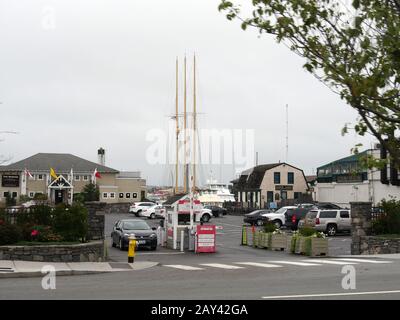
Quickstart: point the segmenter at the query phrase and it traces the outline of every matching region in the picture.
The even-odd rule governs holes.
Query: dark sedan
[[[215,206],[206,206],[203,208],[211,210],[213,216],[216,217],[222,216],[227,214],[227,209],[221,207]]]
[[[268,217],[263,216],[263,214],[266,214],[272,211],[268,210],[257,210],[245,215],[244,222],[244,223],[248,223],[251,225],[256,225],[260,226],[264,224],[264,222],[268,221]]]
[[[112,242],[112,247],[118,247],[122,250],[124,250],[128,247],[129,243],[129,237],[134,235],[136,239],[138,248],[144,247],[148,247],[152,250],[157,250],[157,235],[155,232],[156,228],[151,228],[145,221],[138,219],[127,219],[117,221],[114,226],[111,234]]]

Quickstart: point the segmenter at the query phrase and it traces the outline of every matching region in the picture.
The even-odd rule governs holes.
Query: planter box
[[[299,236],[298,237],[296,241],[295,250],[296,255],[297,254],[305,254],[306,252],[306,241],[307,237]]]
[[[291,253],[295,253],[291,251],[292,242],[293,236],[289,235],[291,236],[287,236],[286,252]]]
[[[255,232],[252,234],[253,238],[252,245],[254,247],[258,247],[259,239],[259,232],[255,231],[257,232]]]
[[[258,248],[264,248],[266,234],[263,232],[259,232],[258,244]]]
[[[311,241],[311,256],[327,256],[328,254],[328,239],[320,238],[312,238]]]
[[[270,245],[271,250],[275,250],[284,251],[287,246],[287,238],[286,234],[272,234],[271,239],[271,247]]]

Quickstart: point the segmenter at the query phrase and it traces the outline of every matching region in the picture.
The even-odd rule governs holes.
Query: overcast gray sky
[[[195,51],[198,58],[198,109],[202,114],[199,121],[200,128],[254,129],[256,134],[255,148],[259,153],[259,163],[285,161],[285,105],[289,104],[289,162],[311,175],[318,166],[350,154],[350,150],[359,140],[369,146],[373,140],[369,137],[362,140],[352,133],[343,138],[339,132],[346,122],[355,122],[356,113],[327,88],[301,68],[304,61],[266,35],[259,37],[256,31],[242,31],[238,23],[229,21],[217,9],[220,0],[42,0],[0,0],[0,90],[1,130],[17,130],[19,135],[1,135],[0,153],[17,161],[39,152],[71,153],[96,162],[98,146],[107,149],[107,165],[120,170],[140,170],[150,184],[165,184],[171,181],[169,166],[148,164],[145,155],[150,143],[145,141],[146,133],[153,128],[168,129],[168,115],[174,112],[175,57],[191,56]],[[226,182],[234,178],[233,168],[226,166],[213,168],[215,178]],[[206,167],[202,169],[202,180],[208,177],[211,168]]]

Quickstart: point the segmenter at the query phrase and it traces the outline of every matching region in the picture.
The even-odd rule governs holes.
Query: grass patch
[[[78,241],[72,242],[51,242],[25,241],[21,241],[14,244],[8,245],[11,246],[39,246],[58,245],[71,245],[80,244],[82,243]]]

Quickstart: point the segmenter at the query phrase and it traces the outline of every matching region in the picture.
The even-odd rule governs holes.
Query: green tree
[[[283,43],[294,52],[305,59],[304,68],[329,87],[358,112],[359,116],[353,128],[361,136],[370,133],[386,148],[396,166],[400,168],[400,143],[396,135],[400,127],[400,0],[353,0],[351,5],[346,5],[344,0],[252,0],[251,15],[244,17],[239,6],[230,1],[222,0],[219,6],[219,11],[226,11],[228,20],[239,19],[243,30],[250,26],[257,28],[259,32],[272,35],[279,43]],[[343,129],[343,134],[350,129],[347,125]]]
[[[84,196],[84,201],[99,201],[100,194],[98,186],[92,183],[88,183],[84,188],[82,192],[83,198]]]

